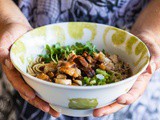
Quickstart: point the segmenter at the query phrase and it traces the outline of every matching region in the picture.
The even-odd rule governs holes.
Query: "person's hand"
[[[15,40],[28,31],[32,29],[30,26],[31,25],[26,25],[26,26],[22,24],[15,23],[11,23],[9,24],[5,24],[7,25],[0,26],[0,62],[2,65],[3,70],[5,73],[8,79],[14,88],[18,91],[22,98],[29,102],[29,103],[45,112],[47,112],[53,116],[56,117],[60,116],[59,115],[59,113],[58,113],[50,107],[48,103],[44,102],[44,101],[37,97],[33,89],[26,84],[22,78],[20,73],[14,68],[10,60],[9,55],[9,51],[11,46],[15,41]]]
[[[112,114],[118,111],[123,108],[127,105],[129,105],[136,101],[143,93],[145,90],[154,72],[159,68],[160,68],[160,48],[156,42],[153,40],[157,39],[155,35],[151,32],[144,32],[135,36],[139,37],[146,45],[147,45],[151,53],[151,57],[149,65],[146,71],[138,77],[138,78],[129,92],[125,94],[120,96],[116,101],[116,102],[110,105],[97,109],[94,110],[93,115],[96,117],[104,116],[107,115]]]

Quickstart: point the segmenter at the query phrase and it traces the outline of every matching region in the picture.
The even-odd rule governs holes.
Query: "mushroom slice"
[[[73,80],[73,82],[81,86],[82,86],[82,81],[80,80]]]
[[[71,85],[72,83],[73,82],[69,79],[61,79],[55,78],[55,83],[60,84],[67,85]]]

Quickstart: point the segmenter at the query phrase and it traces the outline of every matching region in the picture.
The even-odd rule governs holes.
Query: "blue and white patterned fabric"
[[[140,12],[143,8],[148,2],[150,0],[19,0],[19,7],[30,23],[34,28],[45,25],[55,23],[61,22],[76,21],[83,21],[101,23],[110,25],[118,27],[122,29],[130,29],[135,21]],[[25,101],[20,97],[18,93],[12,92],[13,91],[8,83],[2,81],[6,81],[5,74],[0,80],[0,120],[59,120],[160,120],[160,69],[154,75],[151,80],[144,94],[132,105],[128,106],[114,114],[107,116],[98,118],[92,117],[79,118],[75,117],[71,117],[63,115],[56,119],[48,114],[41,111],[32,106]]]
[[[137,16],[147,2],[149,0],[20,0],[19,5],[19,6],[24,14],[27,18],[33,27],[37,27],[48,24],[60,22],[77,21],[83,21],[100,23],[107,24],[118,27],[123,28],[130,28],[134,22]]]

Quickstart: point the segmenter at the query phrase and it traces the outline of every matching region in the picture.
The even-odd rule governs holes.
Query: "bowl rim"
[[[139,72],[130,77],[123,80],[117,82],[104,85],[94,86],[76,86],[64,85],[51,82],[45,81],[30,75],[29,73],[25,72],[24,72],[19,68],[17,66],[13,60],[13,58],[12,47],[11,47],[10,51],[10,55],[11,61],[15,68],[23,75],[31,80],[35,80],[33,81],[37,82],[53,87],[61,88],[66,89],[75,89],[82,90],[97,89],[101,89],[105,88],[112,87],[123,84],[123,83],[130,82],[128,81],[132,80],[140,75],[144,72],[145,72],[146,69],[149,64],[150,58],[150,52],[148,48],[144,42],[136,36],[129,32],[113,26],[103,24],[99,23],[87,22],[64,22],[62,23],[56,23],[42,26],[34,29],[27,32],[21,36],[14,42],[12,46],[24,36],[25,35],[32,31],[43,28],[43,27],[54,26],[60,24],[77,23],[81,23],[94,24],[105,27],[109,27],[117,29],[120,31],[126,32],[128,34],[135,37],[138,41],[140,41],[144,44],[147,49],[147,55],[149,58],[149,60],[147,62]]]

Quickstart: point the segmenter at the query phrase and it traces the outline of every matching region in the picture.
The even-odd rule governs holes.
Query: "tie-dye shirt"
[[[99,23],[106,24],[118,27],[122,29],[130,29],[135,21],[140,12],[148,2],[150,0],[19,0],[18,5],[23,13],[34,28],[45,25],[55,23],[61,22],[76,21],[83,21]],[[81,118],[62,115],[56,120],[160,120],[160,76],[157,74],[160,74],[160,70],[158,70],[153,77],[146,90],[144,94],[133,104],[111,115],[98,118],[92,117],[94,116]],[[10,93],[8,96],[8,90],[5,91],[6,87],[3,93],[0,93],[1,97],[0,96],[0,101],[3,106],[0,105],[0,120],[2,119],[4,120],[8,118],[4,116],[13,116],[8,119],[15,120],[12,118],[16,118],[19,120],[55,120],[55,118],[50,116],[50,115],[39,110],[29,104],[21,98],[18,94],[13,94],[17,101],[12,101]],[[3,87],[3,84],[0,84],[0,88]],[[3,79],[6,79],[4,75]],[[17,104],[14,106],[14,102]],[[4,105],[9,107],[3,107]],[[13,115],[9,115],[9,111],[11,114]],[[8,101],[5,99],[9,99]],[[16,108],[16,112],[14,111]]]

